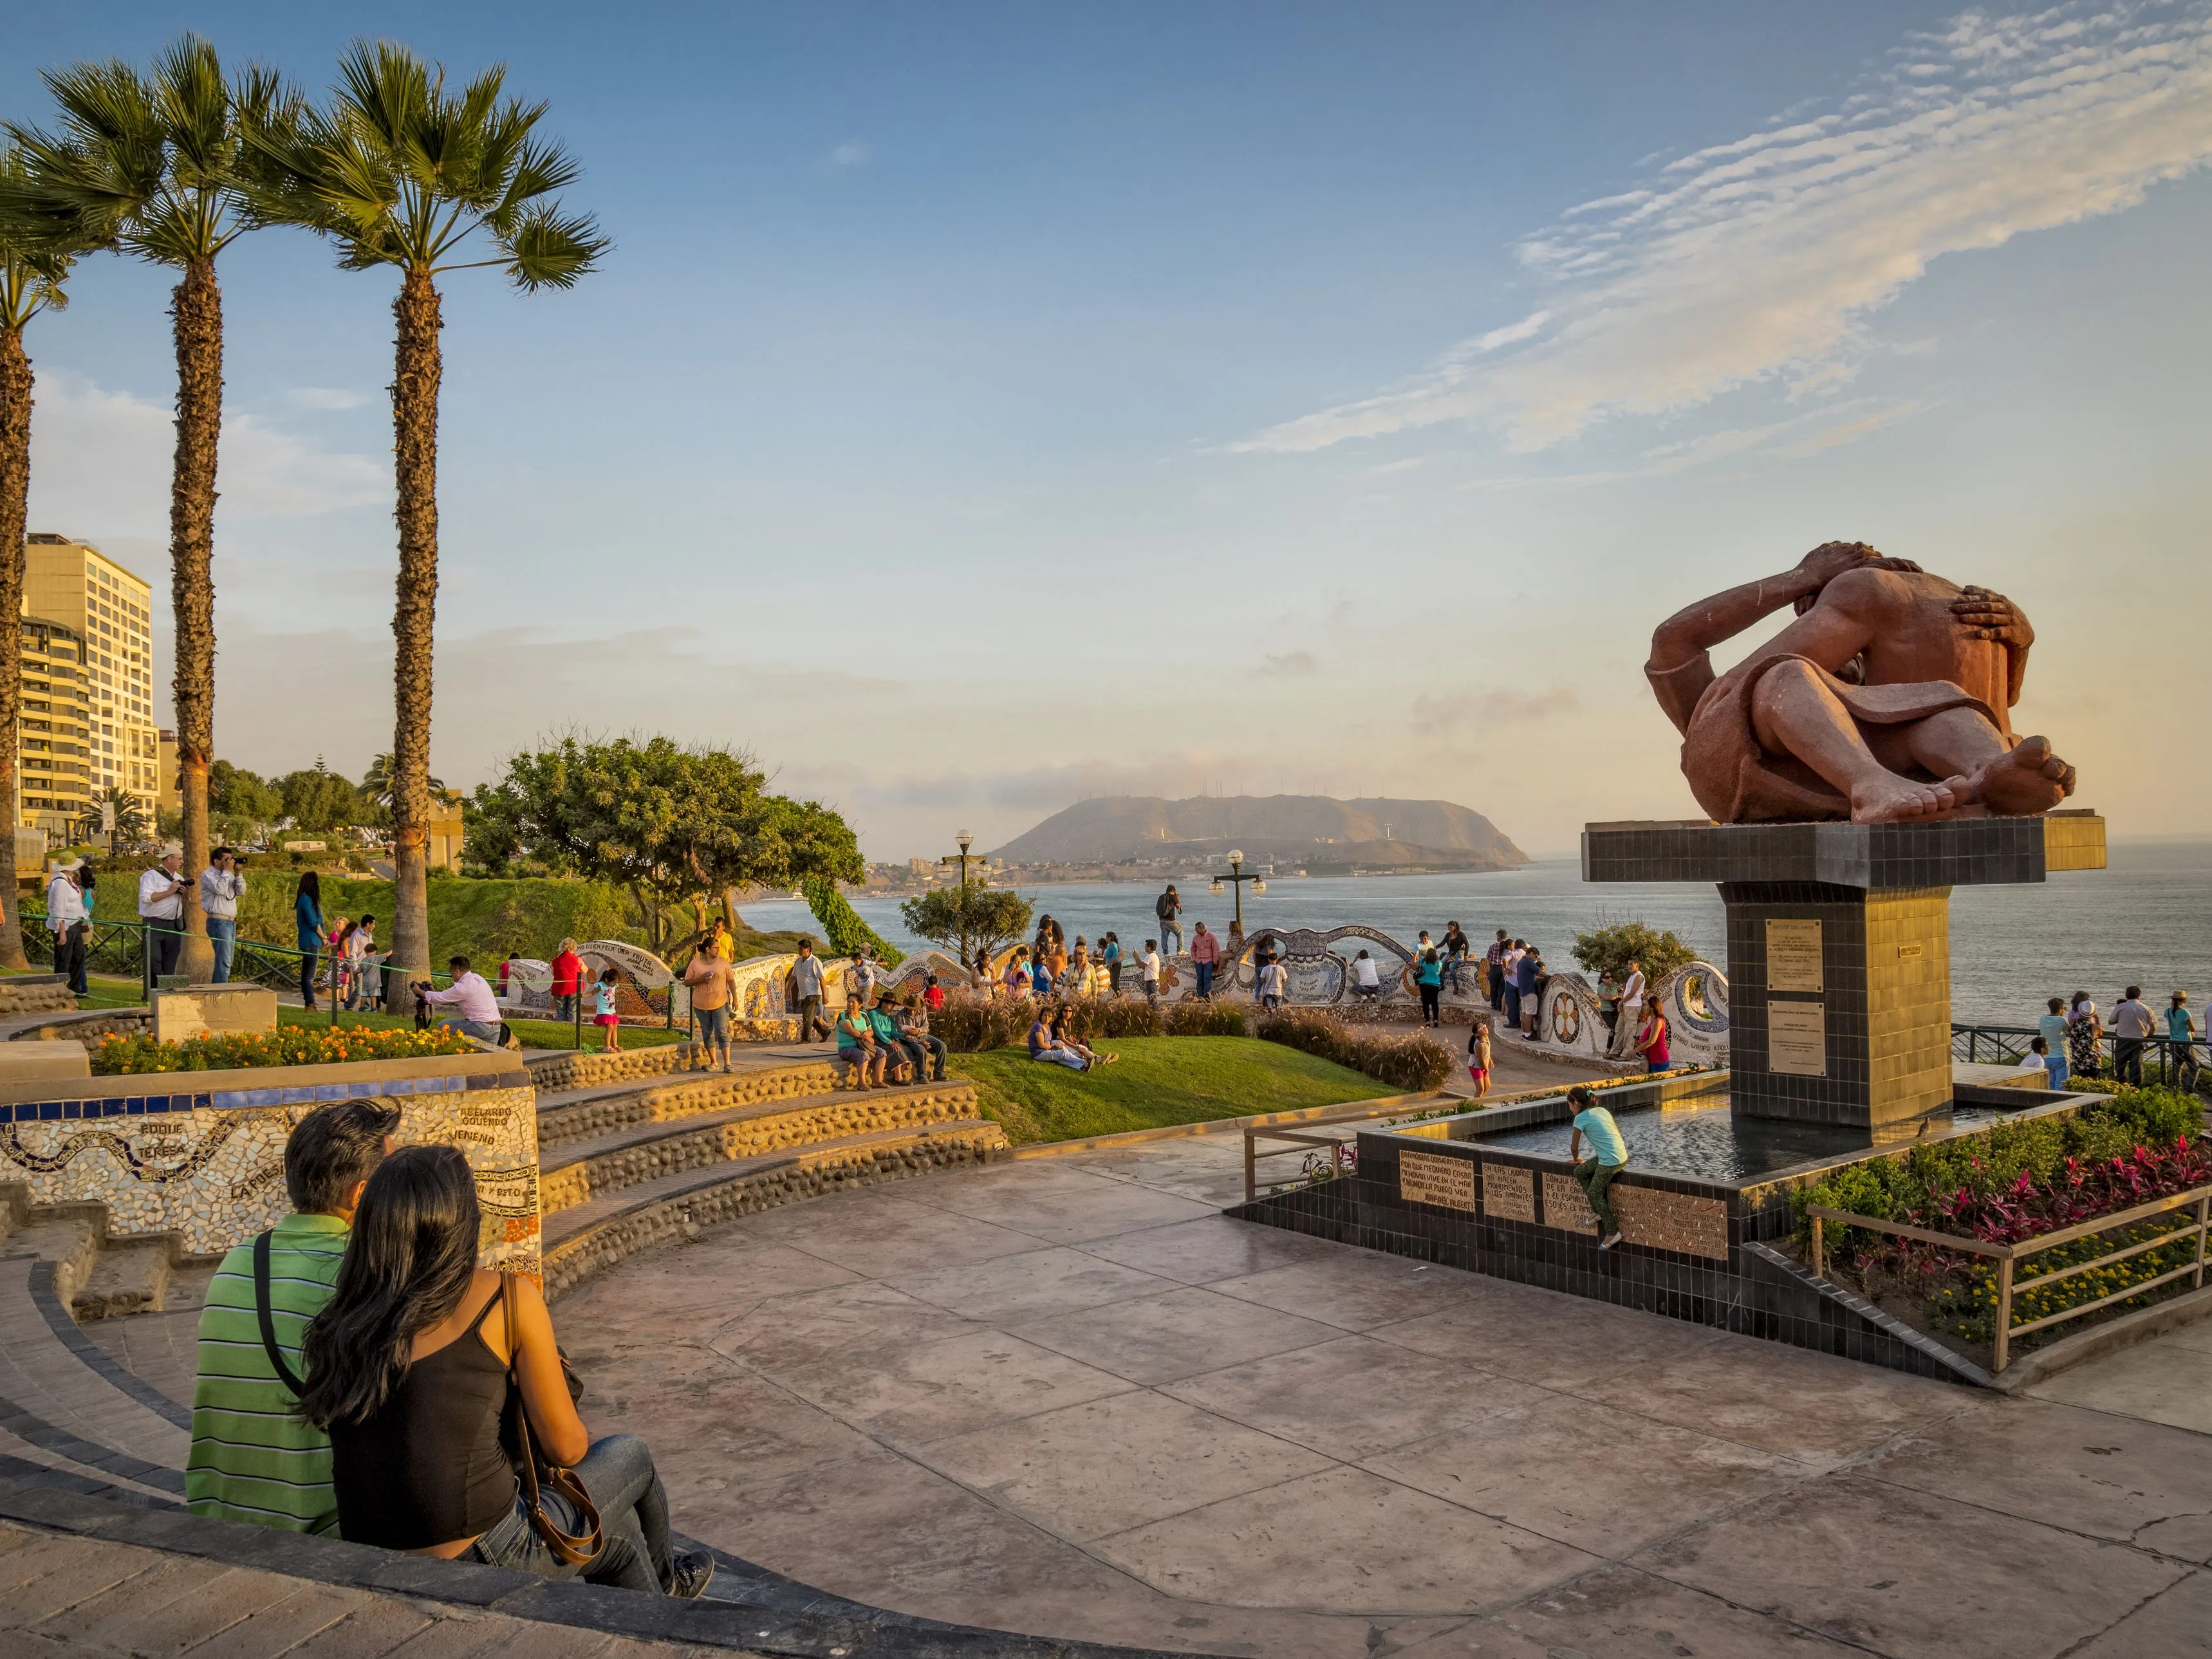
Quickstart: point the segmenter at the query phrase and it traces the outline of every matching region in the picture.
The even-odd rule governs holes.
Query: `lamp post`
[[[956,840],[961,850],[957,854],[942,856],[939,860],[940,865],[958,864],[960,870],[961,884],[963,890],[969,886],[969,866],[971,863],[979,865],[987,861],[985,855],[970,855],[969,849],[974,838],[970,830],[963,829],[957,832]]]
[[[1242,915],[1242,899],[1243,884],[1249,882],[1253,884],[1255,896],[1264,895],[1267,888],[1264,878],[1255,874],[1246,874],[1241,870],[1244,857],[1241,849],[1231,849],[1227,855],[1231,867],[1229,872],[1215,874],[1209,882],[1208,893],[1218,896],[1222,892],[1224,880],[1231,884],[1235,891],[1235,911],[1231,934],[1231,948],[1232,954],[1241,945],[1243,938]]]

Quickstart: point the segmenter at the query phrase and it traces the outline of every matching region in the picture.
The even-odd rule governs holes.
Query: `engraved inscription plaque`
[[[1724,1201],[1660,1189],[1626,1186],[1616,1182],[1610,1193],[1626,1243],[1722,1261],[1728,1257],[1727,1212]]]
[[[1533,1171],[1524,1167],[1486,1161],[1483,1169],[1483,1212],[1490,1217],[1533,1223],[1536,1220]]]
[[[1818,920],[1770,918],[1765,921],[1767,987],[1770,991],[1820,993],[1825,991],[1822,957],[1822,922]]]
[[[1578,1181],[1571,1175],[1546,1171],[1541,1181],[1545,1224],[1595,1236],[1598,1224]]]
[[[1826,1076],[1824,1005],[1814,1002],[1774,1001],[1768,1004],[1768,1070],[1772,1073],[1821,1077]]]
[[[1407,1151],[1399,1154],[1399,1196],[1406,1200],[1468,1212],[1475,1211],[1474,1159]]]

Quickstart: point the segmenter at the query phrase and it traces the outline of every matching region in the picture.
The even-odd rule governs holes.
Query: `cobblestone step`
[[[963,1164],[994,1161],[1008,1155],[1008,1143],[999,1123],[969,1118],[859,1134],[661,1176],[546,1216],[544,1236],[544,1284],[549,1297],[574,1288],[607,1267],[647,1248],[696,1236],[703,1228],[746,1214],[833,1191]]]
[[[682,1171],[879,1132],[904,1130],[977,1116],[973,1085],[949,1082],[871,1091],[838,1091],[745,1100],[717,1111],[690,1113],[670,1120],[643,1122],[541,1154],[540,1213],[550,1216],[619,1190]]]
[[[834,1069],[826,1060],[805,1059],[778,1065],[750,1066],[727,1073],[688,1073],[676,1079],[661,1079],[539,1095],[537,1132],[542,1161],[550,1152],[641,1124],[677,1121],[747,1104],[830,1092],[836,1082]]]

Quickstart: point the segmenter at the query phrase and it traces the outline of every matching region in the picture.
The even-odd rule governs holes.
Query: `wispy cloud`
[[[872,145],[865,140],[855,138],[848,140],[835,146],[826,155],[824,161],[830,167],[847,168],[861,167],[869,163],[873,155]]]
[[[1698,405],[1735,386],[1774,378],[1803,388],[1846,379],[1866,347],[1867,319],[1946,253],[1998,247],[2018,235],[2124,210],[2212,157],[2212,3],[2110,0],[2010,16],[1963,12],[1940,33],[1913,37],[1867,87],[1821,113],[1795,112],[1765,130],[1657,167],[1637,188],[1579,206],[1518,247],[1524,267],[1554,290],[1546,307],[1522,322],[1465,341],[1409,383],[1272,428],[1236,447],[1294,453],[1457,419],[1500,428],[1514,449],[1541,449],[1610,416],[1662,414]]]
[[[1557,687],[1540,693],[1524,693],[1504,689],[1439,696],[1423,693],[1413,700],[1411,711],[1413,731],[1423,736],[1437,736],[1474,729],[1532,723],[1579,708],[1579,699],[1571,688]]]
[[[1262,675],[1278,677],[1304,677],[1318,673],[1321,666],[1319,659],[1313,653],[1303,649],[1286,653],[1265,654],[1258,672]]]
[[[294,407],[312,411],[344,411],[365,406],[371,401],[369,394],[344,389],[308,386],[295,388],[284,394],[286,401]]]

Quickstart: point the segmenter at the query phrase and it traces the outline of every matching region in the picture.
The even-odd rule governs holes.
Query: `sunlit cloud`
[[[2186,175],[2212,155],[2212,5],[2123,3],[2000,17],[1968,11],[1940,33],[1912,37],[1866,87],[1823,112],[1798,112],[1758,132],[1654,167],[1636,188],[1581,205],[1516,250],[1529,277],[1552,289],[1545,307],[1521,322],[1470,338],[1404,385],[1276,426],[1236,447],[1295,453],[1455,420],[1499,430],[1514,450],[1540,450],[1611,417],[1662,415],[1698,406],[1735,387],[1774,380],[1801,393],[1846,381],[1869,346],[1869,319],[1941,257],[2136,206],[2154,184]]]

